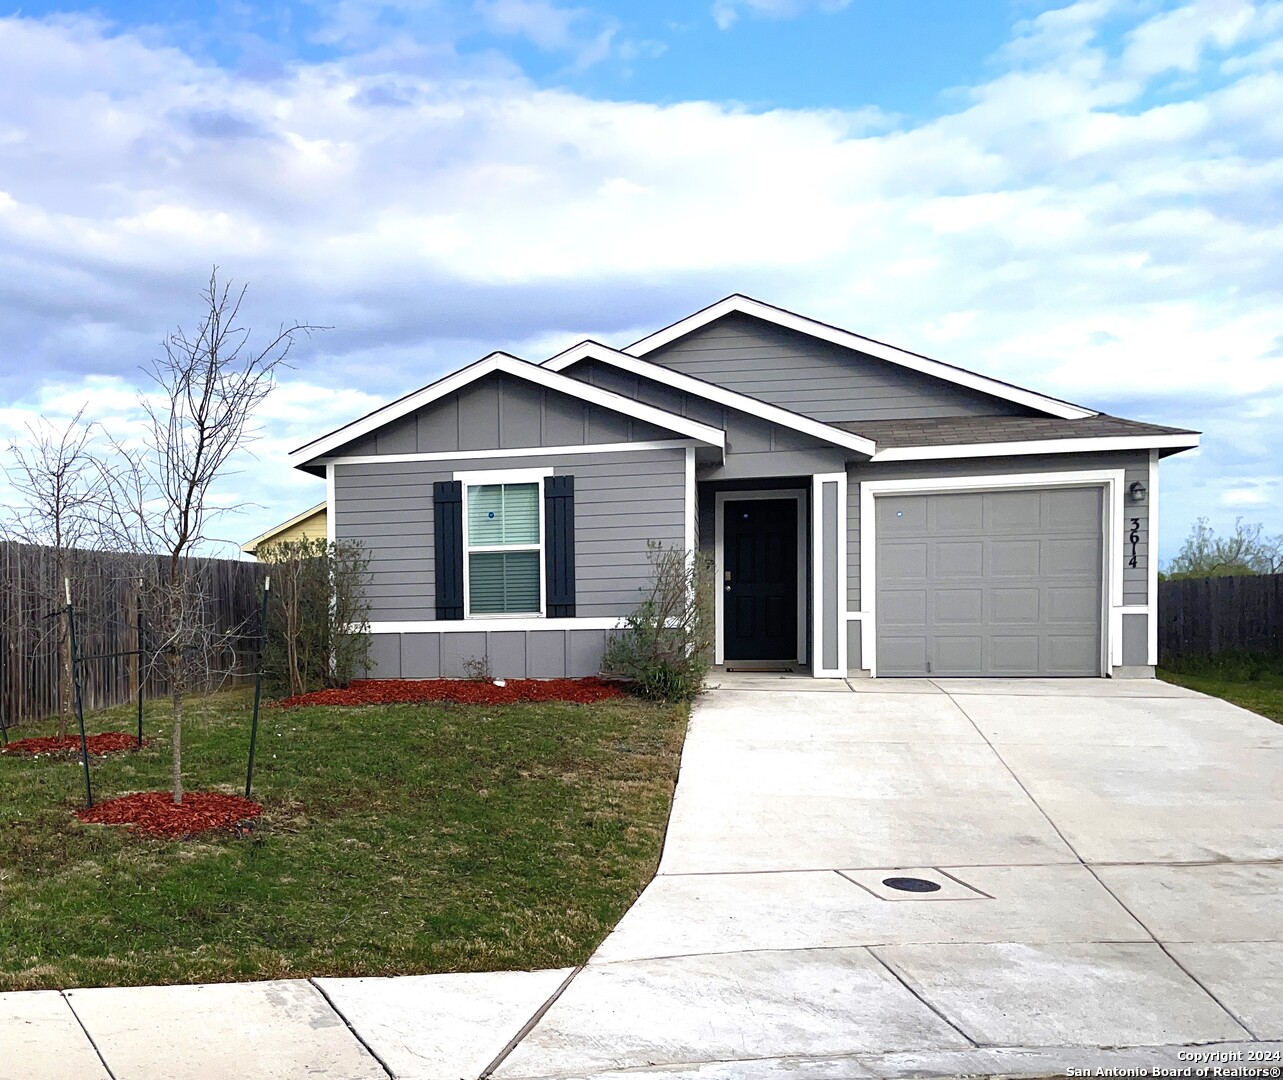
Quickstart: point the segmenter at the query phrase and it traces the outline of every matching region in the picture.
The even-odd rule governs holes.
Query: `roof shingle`
[[[978,444],[1101,437],[1199,434],[1189,430],[1129,420],[1103,413],[1079,419],[1066,419],[1051,417],[950,417],[843,422],[835,422],[832,426],[873,439],[880,449]]]

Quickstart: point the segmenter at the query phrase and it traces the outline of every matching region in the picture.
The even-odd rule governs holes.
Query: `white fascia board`
[[[496,352],[432,384],[387,405],[366,416],[292,451],[287,457],[292,466],[299,467],[312,462],[344,444],[386,425],[495,372],[501,372],[635,418],[721,448],[725,446],[725,433],[721,430],[562,375],[555,371],[506,354]]]
[[[880,450],[873,455],[872,463],[900,461],[911,461],[1066,453],[1084,453],[1108,451],[1145,451],[1162,448],[1189,449],[1199,446],[1199,435],[1167,435],[1108,436],[1087,438],[1068,438],[989,443],[891,448]]]
[[[1148,543],[1147,550],[1148,568],[1147,595],[1148,605],[1147,640],[1147,662],[1149,666],[1157,666],[1159,650],[1158,619],[1159,591],[1159,482],[1160,457],[1159,450],[1151,450],[1148,483]]]
[[[912,353],[738,294],[724,299],[627,347],[624,352],[634,356],[643,356],[730,313],[747,314],[795,331],[876,357],[939,379],[1063,418],[1082,418],[1097,414],[1090,410]]]
[[[370,634],[465,633],[489,632],[502,633],[554,630],[613,630],[622,627],[624,617],[547,618],[540,616],[494,616],[490,617],[474,617],[458,620],[373,621],[366,624]]]
[[[822,422],[712,383],[680,373],[640,358],[595,342],[586,341],[547,360],[540,366],[559,372],[585,359],[595,359],[683,392],[715,402],[770,422],[799,431],[830,443],[870,456],[876,451],[876,443],[866,437],[838,429]]]
[[[574,456],[592,454],[616,453],[621,454],[670,449],[685,449],[692,446],[696,440],[686,439],[673,439],[619,443],[595,443],[505,448],[485,450],[464,450],[412,453],[360,455],[323,457],[314,460],[309,464],[357,465],[419,462],[468,461]]]

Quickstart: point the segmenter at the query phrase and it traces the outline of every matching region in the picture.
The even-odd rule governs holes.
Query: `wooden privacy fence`
[[[11,726],[58,712],[61,671],[58,642],[65,620],[63,590],[52,549],[0,541],[0,724]],[[122,655],[138,651],[139,559],[102,552],[78,551],[69,555],[78,652],[85,660],[80,669],[84,709],[89,710],[123,703],[135,698],[140,676],[146,698],[163,696],[168,690],[162,663],[144,663],[140,669],[136,656]],[[251,670],[257,643],[258,602],[264,570],[261,564],[218,559],[187,560],[201,598],[205,620],[221,642],[213,679],[237,681]],[[144,622],[144,646],[152,645]]]
[[[1283,574],[1180,579],[1161,582],[1159,589],[1159,638],[1160,656],[1199,656],[1230,652],[1247,652],[1283,655]]]

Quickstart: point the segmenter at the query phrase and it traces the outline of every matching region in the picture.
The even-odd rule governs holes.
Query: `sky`
[[[249,289],[243,314],[259,340],[295,320],[332,328],[302,340],[258,417],[259,438],[217,490],[218,502],[253,504],[215,532],[241,542],[324,498],[324,483],[287,467],[288,450],[497,348],[537,361],[586,336],[621,346],[735,291],[919,352],[1107,412],[1204,431],[1203,448],[1164,461],[1160,555],[1170,560],[1197,516],[1225,531],[1239,517],[1283,534],[1283,3],[1278,0],[1079,0],[723,0],[559,3],[554,0],[109,1],[88,7],[40,1],[0,11],[0,445],[21,441],[40,415],[58,422],[81,407],[113,431],[136,429],[141,370],[170,330],[195,323],[210,269]]]

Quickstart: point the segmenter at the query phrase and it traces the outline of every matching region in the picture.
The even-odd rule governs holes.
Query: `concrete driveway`
[[[1157,682],[1067,681],[905,681],[829,684],[749,676],[707,694],[694,711],[660,873],[593,958],[499,1066],[498,1077],[647,1075],[852,1077],[976,1073],[1058,1074],[1072,1067],[1233,1062],[1248,1064],[1253,1051],[1283,1063],[1283,728],[1226,703]],[[930,893],[900,893],[882,883],[893,876],[922,878],[941,886]]]
[[[694,710],[660,873],[584,969],[0,994],[0,1080],[151,1080],[156,1077],[273,1080],[322,1075],[340,1080],[572,1077],[831,1080],[874,1076],[1063,1075],[1071,1069],[1220,1067],[1278,1076],[1283,1050],[1283,727],[1222,702],[1155,682],[838,682],[742,677],[704,696]],[[938,889],[908,894],[884,884],[891,877],[919,877]]]

